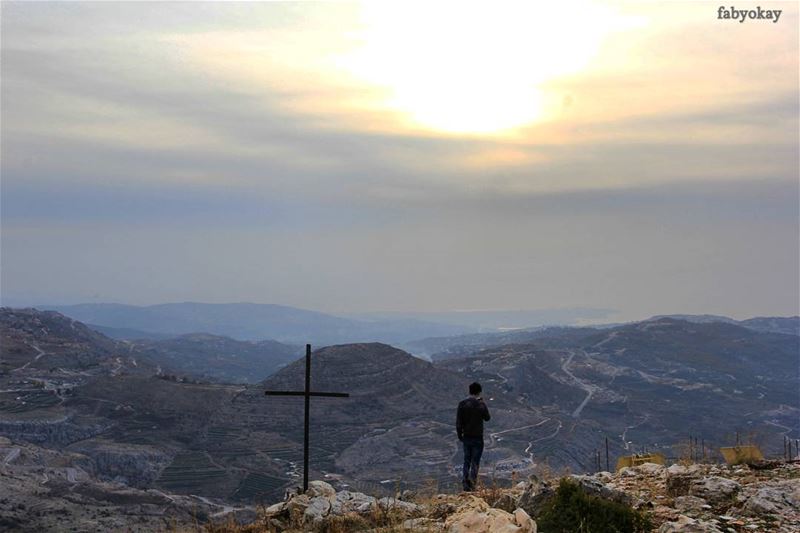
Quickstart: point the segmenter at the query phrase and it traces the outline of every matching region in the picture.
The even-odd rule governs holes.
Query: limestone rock
[[[516,524],[521,527],[525,530],[531,533],[537,533],[537,525],[527,513],[521,508],[518,508],[512,513]]]
[[[723,533],[714,523],[706,521],[694,519],[681,514],[677,521],[664,523],[657,531],[659,533]]]
[[[518,506],[526,511],[531,516],[535,517],[539,515],[543,507],[551,498],[555,496],[555,490],[549,484],[536,480],[530,482],[525,488],[517,503]]]
[[[775,515],[793,512],[800,514],[800,479],[795,479],[786,481],[773,485],[759,488],[755,493],[746,500],[743,509],[748,515],[757,516],[767,514]]]
[[[336,495],[335,489],[329,484],[323,481],[316,480],[309,482],[309,487],[305,494],[312,498],[321,496],[330,499],[334,499]]]
[[[281,515],[288,512],[288,506],[287,502],[280,502],[270,506],[266,508],[264,512],[265,516],[269,517],[273,517]]]
[[[671,465],[666,471],[666,491],[668,495],[675,497],[688,495],[692,482],[697,477],[686,468],[680,465]]]
[[[445,523],[445,530],[449,533],[537,533],[536,524],[523,509],[518,509],[514,514],[498,509],[485,507],[481,509],[465,508],[447,519]]]
[[[635,467],[639,472],[648,475],[656,475],[661,473],[666,470],[664,466],[659,464],[653,463],[644,463]]]
[[[519,507],[518,506],[517,499],[511,494],[505,493],[500,496],[497,500],[492,503],[492,507],[498,508],[507,512],[512,512]]]
[[[330,514],[332,506],[329,498],[325,496],[317,496],[311,499],[303,514],[302,523],[316,526],[320,525],[329,514]]]
[[[414,503],[400,500],[393,498],[384,497],[376,501],[377,503],[383,510],[395,509],[393,510],[400,510],[410,514],[418,512],[421,510],[421,506]]]
[[[702,511],[707,502],[703,499],[695,496],[690,496],[679,496],[674,499],[674,507],[681,512],[688,512],[686,511],[698,512]]]
[[[605,484],[611,482],[613,479],[613,474],[609,472],[605,471],[600,471],[602,472],[597,472],[594,476],[597,480]]]
[[[336,494],[332,504],[332,513],[338,515],[350,512],[355,512],[361,514],[369,513],[374,507],[376,503],[376,498],[358,492],[342,491]]]
[[[401,523],[400,529],[414,532],[415,531],[441,531],[444,527],[442,523],[434,519],[428,518],[415,518],[413,519],[408,519]]]
[[[574,475],[570,477],[577,482],[586,494],[628,505],[632,505],[632,499],[630,495],[618,489],[605,485],[599,481],[589,476],[578,475]]]
[[[297,523],[302,522],[305,511],[310,503],[310,498],[305,495],[299,495],[290,499],[287,503],[287,508],[292,522]]]
[[[713,506],[722,506],[732,503],[742,486],[735,481],[725,478],[717,476],[709,476],[698,479],[696,479],[691,482],[689,491],[690,495],[699,497],[705,499]]]

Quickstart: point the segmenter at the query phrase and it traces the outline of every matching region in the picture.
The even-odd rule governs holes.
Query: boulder
[[[287,508],[291,522],[296,523],[301,523],[305,512],[310,503],[310,498],[306,495],[299,495],[292,498],[286,502]]]
[[[415,503],[399,500],[395,498],[383,497],[376,501],[382,510],[399,510],[406,513],[411,514],[418,512],[423,508]]]
[[[305,493],[309,498],[313,498],[322,496],[331,500],[336,497],[336,491],[331,485],[323,481],[316,480],[309,482],[309,489]]]
[[[708,503],[703,499],[695,496],[686,496],[679,496],[674,499],[674,508],[681,512],[701,512]]]
[[[667,495],[675,497],[688,495],[692,481],[696,479],[697,476],[685,467],[675,464],[666,469],[666,478],[665,483]]]
[[[682,514],[677,521],[671,522],[665,522],[657,531],[657,533],[723,533],[716,524],[708,521],[693,519]]]
[[[302,523],[307,525],[318,526],[323,523],[326,517],[330,514],[332,507],[330,499],[325,496],[318,496],[311,499],[303,513]]]
[[[444,527],[442,523],[434,519],[428,518],[416,518],[412,519],[408,519],[401,523],[400,530],[409,531],[441,531]]]
[[[512,514],[500,509],[490,508],[485,505],[474,508],[466,507],[446,520],[444,529],[448,533],[536,533],[537,529],[536,524],[524,510],[518,509]]]
[[[600,497],[609,500],[628,505],[632,505],[632,499],[630,495],[622,491],[604,484],[590,476],[578,475],[572,475],[571,478],[576,481],[587,495]]]
[[[733,503],[737,494],[741,488],[741,485],[735,481],[725,478],[717,476],[709,476],[698,479],[695,479],[691,482],[689,490],[690,495],[705,499],[711,506],[722,507]]]
[[[264,513],[266,517],[273,517],[288,514],[288,502],[280,502],[270,506],[265,509]]]
[[[513,495],[508,493],[503,493],[497,500],[493,502],[491,506],[508,512],[512,512],[519,507],[517,500]]]
[[[749,497],[744,504],[743,511],[747,514],[752,516],[769,515],[778,515],[793,512],[800,512],[800,479],[794,479],[785,481],[772,485],[759,488],[756,493]]]
[[[361,514],[365,514],[372,511],[376,503],[376,498],[366,495],[362,493],[346,491],[341,491],[336,494],[332,504],[332,513],[338,515],[350,512],[355,512]]]
[[[642,473],[649,475],[654,475],[662,473],[666,470],[664,466],[659,464],[653,463],[643,463],[643,464],[636,466],[635,469]]]
[[[531,533],[537,533],[537,525],[527,513],[521,508],[517,508],[512,514],[517,525],[523,528],[523,530],[528,531]]]
[[[526,511],[530,516],[535,517],[541,513],[543,507],[549,500],[555,496],[555,491],[548,483],[535,480],[531,480],[524,489],[517,503],[518,506]]]
[[[612,481],[614,477],[612,473],[605,471],[600,471],[602,472],[598,472],[592,477],[594,477],[599,481],[603,483],[608,483]]]

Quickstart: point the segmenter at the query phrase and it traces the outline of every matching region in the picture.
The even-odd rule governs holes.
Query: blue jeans
[[[463,446],[464,458],[462,483],[464,491],[471,491],[475,489],[481,457],[483,452],[484,444],[482,437],[463,437],[462,442]]]

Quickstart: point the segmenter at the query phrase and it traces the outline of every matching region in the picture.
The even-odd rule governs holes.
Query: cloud
[[[624,12],[650,21],[645,28],[631,28],[608,36],[587,67],[540,83],[548,111],[539,121],[504,135],[443,132],[412,125],[384,102],[391,90],[339,72],[324,60],[329,52],[344,53],[359,40],[359,6],[332,4],[4,4],[2,46],[2,241],[4,293],[48,301],[86,299],[88,295],[147,303],[174,299],[270,301],[339,310],[562,307],[568,305],[610,307],[651,314],[675,311],[746,313],[797,312],[798,133],[796,11],[773,27],[721,27],[702,6],[619,4]],[[569,33],[569,20],[553,21]]]

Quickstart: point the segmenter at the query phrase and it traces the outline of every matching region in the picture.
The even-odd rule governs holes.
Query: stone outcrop
[[[86,456],[85,460],[79,462],[80,466],[101,480],[113,481],[135,487],[142,488],[150,486],[158,477],[161,471],[170,462],[171,457],[162,451],[154,447],[128,444],[124,445],[100,440],[88,440],[72,446],[68,450],[77,452]]]
[[[291,494],[286,501],[268,507],[265,512],[265,519],[273,528],[280,531],[296,527],[315,529],[322,529],[325,524],[332,519],[349,515],[364,516],[375,512],[390,513],[404,517],[415,518],[421,513],[422,507],[417,504],[393,498],[377,498],[356,492],[344,491],[337,492],[330,484],[322,481],[312,481],[304,494]]]
[[[23,441],[44,446],[53,446],[62,447],[78,441],[91,438],[106,431],[110,426],[109,421],[77,421],[73,415],[69,414],[58,418],[38,420],[32,419],[10,420],[0,420],[0,433],[15,441]]]
[[[519,508],[512,513],[496,508],[489,507],[484,500],[474,497],[468,501],[455,513],[446,519],[444,528],[447,533],[536,533],[537,529],[536,524],[524,510]]]
[[[658,533],[723,533],[713,522],[695,519],[682,515],[676,521],[663,523],[658,529]]]
[[[735,481],[719,476],[709,476],[692,480],[689,490],[689,494],[703,499],[711,505],[718,508],[726,508],[733,504],[736,494],[741,490],[741,485]]]

